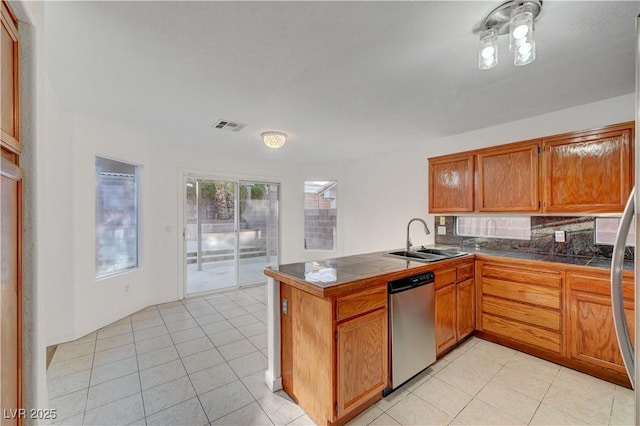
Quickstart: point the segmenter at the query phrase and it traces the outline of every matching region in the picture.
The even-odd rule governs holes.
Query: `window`
[[[614,245],[617,234],[617,232],[621,219],[613,217],[597,217],[595,220],[595,243],[605,245]],[[636,236],[635,218],[632,220],[630,230],[626,242],[626,246],[635,247],[635,234]]]
[[[462,236],[510,239],[531,240],[531,217],[494,217],[472,216],[457,217],[456,234]]]
[[[337,214],[336,203],[337,181],[305,181],[304,186],[304,237],[305,249],[312,250],[335,250],[336,244],[336,232]]]
[[[96,167],[96,250],[95,257],[97,278],[136,268],[138,264],[138,223],[137,200],[137,166],[117,161],[96,157],[95,163]]]

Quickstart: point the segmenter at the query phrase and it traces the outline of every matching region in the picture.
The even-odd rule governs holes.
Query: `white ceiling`
[[[536,25],[537,61],[525,67],[514,67],[506,35],[500,38],[499,66],[485,72],[477,69],[477,27],[485,15],[501,1],[344,2],[45,2],[45,45],[47,73],[64,107],[72,111],[129,120],[182,147],[208,146],[215,153],[302,162],[348,159],[414,144],[428,144],[433,138],[464,132],[634,92],[635,61],[635,18],[640,11],[640,2],[545,1]],[[271,129],[289,134],[289,142],[280,151],[269,150],[259,142],[260,133]],[[237,134],[211,128],[221,118],[248,124]]]

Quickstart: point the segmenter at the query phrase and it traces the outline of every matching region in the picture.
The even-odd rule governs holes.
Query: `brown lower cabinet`
[[[314,422],[321,425],[342,424],[379,399],[388,381],[388,345],[387,288],[386,281],[380,281],[358,292],[340,297],[321,298],[281,282],[281,298],[287,301],[287,313],[281,312],[281,338],[283,388],[305,411]]]
[[[563,285],[562,276],[559,271],[551,271],[546,268],[512,262],[478,261],[476,266],[478,290],[478,330],[516,342],[525,347],[545,353],[559,354],[563,353],[562,325],[562,297]]]
[[[436,279],[435,286],[436,343],[436,354],[440,356],[474,331],[475,327],[475,295],[473,274],[474,264],[472,260],[453,267],[434,271]]]
[[[609,282],[609,275],[605,272],[588,272],[568,272],[566,278],[568,298],[568,307],[569,325],[568,342],[569,348],[568,355],[572,361],[590,371],[594,371],[609,380],[626,382],[627,378],[626,371],[618,348],[613,321]],[[625,314],[632,341],[634,336],[634,285],[632,277],[626,277],[623,281],[623,296],[625,308]]]
[[[480,337],[505,345],[627,387],[630,386],[618,347],[611,312],[609,270],[535,261],[480,259],[476,263],[477,302],[478,306],[476,334]],[[634,324],[634,293],[633,272],[625,271],[623,282],[625,307],[628,326],[633,336]]]
[[[460,259],[432,269],[435,274],[436,352],[440,357],[468,335],[472,334],[625,386],[630,387],[618,349],[611,318],[608,270],[555,263],[477,255],[474,259]],[[390,277],[378,277],[370,281],[358,283],[355,290],[322,297],[299,288],[299,284],[280,282],[281,302],[281,364],[283,388],[305,411],[314,422],[321,425],[344,424],[379,399],[389,380],[387,282]],[[628,324],[633,334],[634,295],[633,273],[627,270],[624,276],[624,295]]]

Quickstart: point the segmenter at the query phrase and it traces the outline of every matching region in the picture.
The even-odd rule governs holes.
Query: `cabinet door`
[[[634,123],[628,123],[624,125],[612,126],[597,130],[572,134],[543,140],[544,205],[544,212],[587,212],[591,213],[606,212],[622,212],[633,184],[633,143]]]
[[[475,298],[474,279],[468,279],[461,282],[456,285],[457,317],[457,340],[460,340],[473,332],[475,328]]]
[[[573,273],[567,273],[567,283],[569,287],[569,349],[571,358],[594,366],[616,371],[626,377],[626,373],[616,338],[611,305],[609,277],[606,273]],[[627,323],[633,343],[634,331],[634,281],[628,277],[623,280],[623,293]]]
[[[570,318],[571,330],[569,342],[570,348],[570,354],[572,358],[598,366],[615,370],[621,373],[626,373],[619,349],[614,327],[610,297],[580,292],[570,292]],[[632,339],[634,335],[634,315],[633,304],[629,301],[625,301],[625,314]]]
[[[381,392],[387,386],[388,370],[387,309],[380,309],[370,313],[345,322],[337,326],[337,417],[341,418],[361,403]]]
[[[19,142],[20,138],[19,133],[20,129],[19,114],[19,94],[18,85],[19,81],[18,70],[19,57],[18,42],[18,34],[15,20],[6,3],[3,0],[0,4],[1,11],[0,16],[0,65],[0,93],[2,93],[0,107],[0,138],[2,146],[14,152],[19,153],[21,148]]]
[[[429,159],[429,213],[474,212],[473,200],[474,188],[474,155],[457,155],[455,156],[449,156],[433,158]]]
[[[539,180],[538,170],[540,141],[512,144],[484,150],[477,153],[477,186],[476,209],[483,212],[534,212],[540,209],[538,184]]]
[[[456,308],[456,285],[450,285],[435,291],[436,343],[436,349],[437,355],[439,355],[457,342],[457,327],[456,323],[457,319]]]

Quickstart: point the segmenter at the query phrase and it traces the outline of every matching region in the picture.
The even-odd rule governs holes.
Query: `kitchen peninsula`
[[[281,387],[298,403],[317,424],[342,424],[380,399],[389,382],[388,359],[388,325],[387,282],[425,272],[453,268],[454,276],[456,265],[466,264],[469,271],[473,269],[473,256],[465,256],[432,264],[386,257],[380,252],[311,262],[290,264],[264,270],[269,279],[268,287],[269,331],[269,369],[266,374],[267,383],[275,390]],[[310,281],[311,274],[323,274],[335,278],[328,282]]]
[[[268,368],[264,377],[271,390],[284,389],[318,425],[343,424],[380,399],[389,382],[388,319],[387,282],[430,271],[435,272],[436,349],[439,358],[472,333],[478,336],[605,379],[628,387],[617,345],[609,332],[612,326],[608,310],[608,265],[604,262],[568,256],[557,256],[532,253],[471,250],[468,255],[432,263],[391,258],[380,252],[310,262],[281,265],[264,271],[268,278]],[[632,266],[628,264],[624,275],[626,308],[629,319],[633,318],[634,304],[628,294],[633,280]],[[328,282],[310,280],[317,277],[330,278]],[[602,338],[593,340],[595,329]]]

